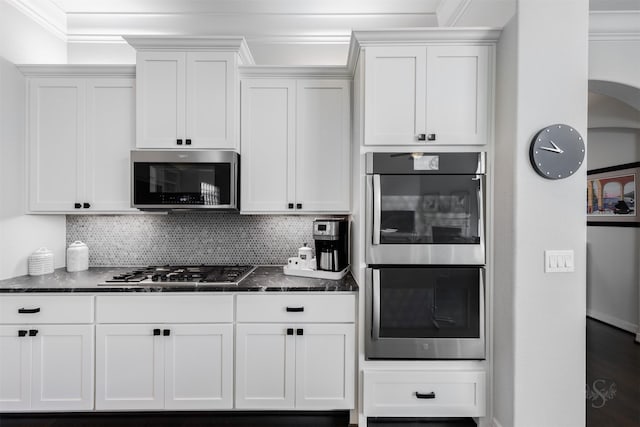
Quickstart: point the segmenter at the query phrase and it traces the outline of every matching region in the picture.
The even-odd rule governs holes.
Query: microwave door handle
[[[380,245],[381,225],[381,199],[380,178],[380,174],[374,174],[372,183],[373,203],[373,245]]]
[[[372,334],[373,340],[379,340],[380,336],[380,269],[372,269],[372,318]]]
[[[479,181],[478,199],[478,233],[480,241],[480,245],[482,246],[482,251],[484,252],[484,199],[484,175],[476,175],[475,180]]]

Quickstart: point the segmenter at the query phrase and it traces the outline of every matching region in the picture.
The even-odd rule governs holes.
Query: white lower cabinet
[[[366,417],[480,417],[485,416],[485,371],[449,371],[365,371],[363,377],[363,412]]]
[[[55,411],[64,410],[93,410],[93,387],[94,333],[92,325],[49,325],[29,324],[27,325],[10,325],[0,326],[0,411],[47,410]]]
[[[314,300],[314,296],[285,296],[281,299],[273,295],[242,295],[237,299],[236,349],[236,409],[282,409],[315,410],[354,409],[355,361],[354,323],[301,323],[312,319],[317,322],[328,322],[336,310],[336,317],[354,319],[354,295],[332,296],[322,304]],[[263,323],[241,323],[249,319],[257,319],[263,317]],[[255,309],[257,301],[261,303],[261,309]],[[268,323],[276,319],[280,323]],[[318,315],[324,312],[324,318]]]
[[[96,410],[198,410],[231,409],[233,404],[233,296],[154,295],[150,296],[97,296],[96,357]]]
[[[136,325],[97,325],[96,330],[96,409],[120,409],[143,410],[165,409],[178,410],[215,409],[230,409],[232,405],[232,383],[233,379],[232,360],[233,324],[140,324]]]

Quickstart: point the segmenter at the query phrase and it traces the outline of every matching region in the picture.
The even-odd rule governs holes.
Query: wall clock
[[[530,159],[533,169],[541,176],[548,179],[561,179],[566,178],[574,174],[580,167],[584,161],[585,153],[585,146],[583,138],[578,131],[567,125],[563,124],[554,124],[541,129],[532,140],[530,146]]]

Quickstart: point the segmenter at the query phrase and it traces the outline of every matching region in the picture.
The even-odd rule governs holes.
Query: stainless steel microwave
[[[198,151],[164,150],[131,150],[132,207],[144,210],[192,210],[197,209],[231,211],[239,210],[238,195],[239,155],[231,151],[202,150]]]

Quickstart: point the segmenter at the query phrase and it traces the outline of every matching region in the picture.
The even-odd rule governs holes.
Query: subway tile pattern
[[[289,257],[296,256],[298,248],[304,243],[313,244],[312,230],[313,216],[295,216],[245,215],[222,213],[202,213],[191,212],[162,215],[145,214],[137,215],[68,215],[66,220],[67,230],[67,246],[78,239],[89,246],[89,266],[94,267],[137,266],[171,264],[229,264],[284,265]]]

